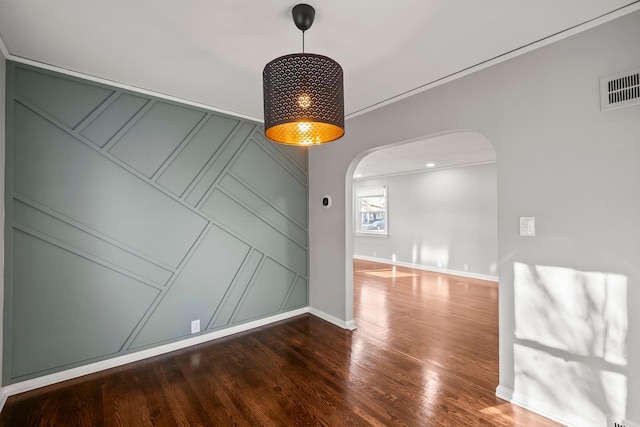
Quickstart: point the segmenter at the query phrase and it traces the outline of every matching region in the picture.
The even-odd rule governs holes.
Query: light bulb
[[[308,94],[304,93],[298,97],[298,106],[304,109],[309,108],[311,105],[311,98]]]
[[[297,126],[298,126],[298,131],[301,133],[308,133],[311,129],[311,123],[309,122],[299,122]]]

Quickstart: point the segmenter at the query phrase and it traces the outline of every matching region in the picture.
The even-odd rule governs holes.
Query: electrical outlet
[[[200,320],[199,319],[191,321],[191,332],[192,334],[200,332]]]
[[[468,264],[464,264],[463,267],[464,271],[468,271],[469,269],[469,268]]]

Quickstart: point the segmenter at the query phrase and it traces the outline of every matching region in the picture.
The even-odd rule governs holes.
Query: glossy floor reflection
[[[355,310],[358,329],[351,333],[311,315],[305,315],[172,353],[10,397],[0,416],[0,426],[349,426],[554,426],[552,422],[494,397],[497,380],[497,284],[363,262],[355,262]]]
[[[494,397],[498,382],[498,284],[493,282],[440,274],[359,260],[354,263],[354,313],[358,329],[354,333],[352,366],[380,364],[385,357],[395,358],[397,365],[404,363],[405,372],[396,372],[399,377],[405,376],[402,391],[415,397],[415,410],[424,425],[492,425],[553,426],[558,424]],[[411,418],[410,425],[418,420]]]

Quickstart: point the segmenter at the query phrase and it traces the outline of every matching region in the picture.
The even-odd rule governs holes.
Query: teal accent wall
[[[4,385],[191,337],[190,322],[199,318],[204,333],[308,306],[307,263],[307,150],[276,145],[266,140],[259,124],[23,65],[7,62],[6,245],[4,340]]]

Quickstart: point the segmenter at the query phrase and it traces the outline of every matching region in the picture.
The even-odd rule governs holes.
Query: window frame
[[[389,235],[388,196],[388,191],[387,186],[382,185],[378,186],[356,188],[354,192],[354,230],[356,235],[379,236],[386,237]],[[384,228],[380,230],[372,229],[371,230],[363,229],[362,216],[365,212],[360,210],[361,206],[361,199],[366,198],[374,198],[383,197],[384,201],[384,210],[382,210],[382,219],[384,222]],[[381,220],[374,218],[373,222]]]

